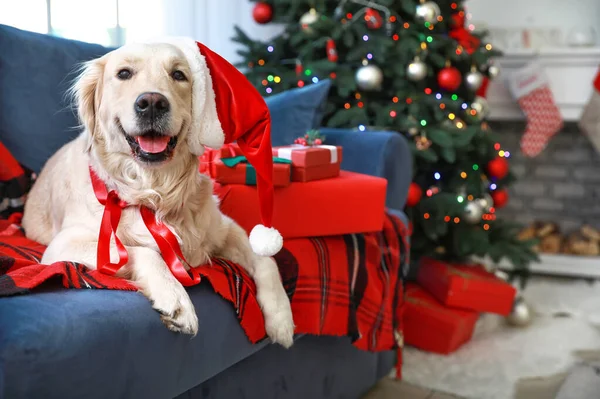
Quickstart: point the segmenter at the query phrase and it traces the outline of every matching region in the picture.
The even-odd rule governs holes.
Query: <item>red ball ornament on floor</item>
[[[493,200],[495,209],[496,208],[501,208],[505,206],[508,203],[509,199],[509,195],[506,189],[500,189],[495,191],[494,191],[490,194]]]
[[[488,163],[487,168],[488,175],[495,178],[499,179],[503,179],[508,173],[509,169],[509,165],[507,160],[503,157],[497,157]]]
[[[439,87],[444,90],[451,91],[457,90],[460,86],[462,81],[462,77],[460,72],[457,68],[453,67],[445,67],[439,71],[437,78]]]
[[[408,195],[407,197],[406,206],[410,207],[414,207],[415,206],[419,203],[422,196],[423,192],[422,188],[417,184],[413,182],[412,182],[409,187]]]
[[[271,5],[263,2],[258,2],[255,6],[253,10],[253,18],[257,23],[261,24],[265,24],[271,22],[273,17],[273,9]]]

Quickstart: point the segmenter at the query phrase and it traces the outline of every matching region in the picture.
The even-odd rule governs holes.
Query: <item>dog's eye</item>
[[[172,77],[174,80],[181,81],[186,81],[187,79],[184,73],[178,70],[177,70],[172,73]]]
[[[118,72],[117,77],[122,80],[126,80],[130,78],[132,76],[132,72],[130,70],[126,69],[122,69]]]

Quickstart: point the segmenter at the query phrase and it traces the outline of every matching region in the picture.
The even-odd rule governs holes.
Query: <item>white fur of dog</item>
[[[51,157],[41,172],[28,197],[22,223],[28,237],[48,246],[41,262],[45,264],[61,261],[79,262],[95,270],[99,229],[104,208],[95,197],[88,168],[90,164],[110,190],[115,189],[122,200],[133,205],[144,205],[154,210],[158,218],[177,235],[183,254],[190,265],[207,265],[212,257],[221,257],[240,264],[256,282],[258,302],[264,312],[267,335],[275,342],[287,347],[292,346],[294,327],[290,304],[281,282],[277,266],[271,258],[257,256],[252,252],[246,232],[233,221],[220,213],[211,180],[198,172],[198,157],[191,153],[188,142],[197,134],[190,129],[192,114],[192,73],[184,55],[177,47],[167,44],[137,44],[125,46],[86,64],[73,89],[79,116],[84,128],[80,136],[67,144]],[[131,280],[150,301],[167,327],[174,331],[195,335],[198,330],[198,319],[193,305],[186,291],[169,270],[140,216],[139,206],[124,208],[117,234],[129,253],[129,261],[117,274]],[[176,137],[176,145],[164,160],[155,163],[139,157],[129,141],[143,134],[147,125],[170,138]],[[158,93],[166,98],[170,105],[167,116],[155,123],[141,124],[133,105],[142,93]],[[113,240],[111,244],[111,263],[119,260]]]

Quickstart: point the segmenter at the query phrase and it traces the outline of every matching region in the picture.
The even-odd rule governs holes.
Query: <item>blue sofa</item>
[[[41,289],[30,295],[0,298],[0,399],[43,398],[84,398],[88,399],[131,398],[158,399],[183,398],[357,398],[393,368],[395,352],[370,353],[358,350],[345,338],[300,336],[289,351],[266,342],[254,345],[248,342],[229,304],[213,292],[207,284],[188,289],[201,321],[196,338],[172,333],[164,327],[146,299],[138,293],[113,291]],[[64,90],[69,83],[68,74],[77,63],[102,55],[109,50],[99,46],[31,33],[0,25],[0,139],[22,164],[37,172],[47,157],[76,134],[74,116],[65,103]],[[393,132],[365,132],[322,128],[328,143],[344,147],[343,169],[388,178],[387,205],[401,216],[411,176],[411,162],[409,148],[401,135]],[[282,140],[289,130],[276,127],[274,120],[273,141]],[[312,123],[318,123],[318,110],[314,110]],[[268,105],[275,108],[281,105],[274,100]]]

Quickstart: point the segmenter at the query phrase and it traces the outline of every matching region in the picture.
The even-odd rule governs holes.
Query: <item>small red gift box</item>
[[[209,176],[219,183],[224,184],[239,184],[256,185],[256,172],[252,165],[248,163],[242,155],[240,149],[235,143],[218,150],[207,150],[200,159],[200,172]],[[284,187],[289,186],[291,179],[291,161],[274,159],[273,168],[273,187]]]
[[[471,339],[479,316],[476,312],[444,307],[432,296],[416,284],[407,283],[406,287],[403,320],[404,343],[426,351],[442,354],[448,354],[453,352]]]
[[[516,294],[516,289],[508,283],[498,278],[493,274],[485,270],[482,266],[452,265],[445,262],[426,257],[423,257],[420,262],[417,279],[420,285],[442,303],[450,307],[459,308],[488,313],[493,313],[505,316],[510,314]]]
[[[335,177],[339,176],[342,157],[342,147],[338,146],[321,145],[315,146],[291,145],[293,146],[273,147],[273,154],[275,157],[292,160],[292,181],[301,182],[305,182]]]
[[[282,235],[284,239],[292,238],[326,236],[379,231],[383,228],[387,179],[343,171],[338,177],[325,180],[318,180],[305,183],[293,183],[288,186],[274,191],[274,208],[272,221],[273,225]],[[255,186],[239,185],[215,185],[215,193],[220,199],[220,210],[234,220],[249,233],[255,225],[260,223],[257,191]]]

